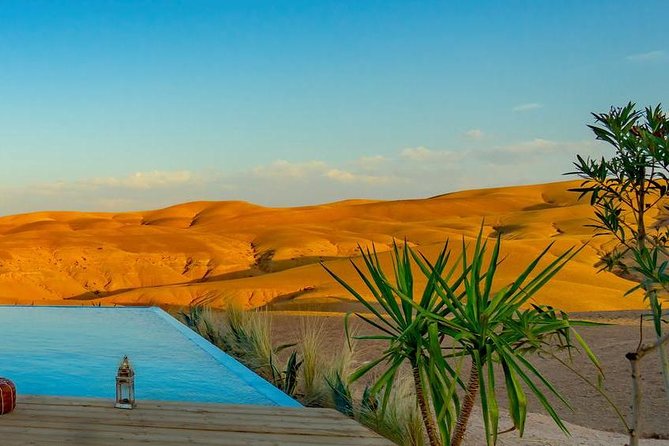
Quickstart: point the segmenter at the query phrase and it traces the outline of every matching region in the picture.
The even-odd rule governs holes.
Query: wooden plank
[[[138,408],[130,411],[114,409],[110,401],[102,399],[85,399],[56,397],[24,396],[19,401],[16,411],[0,418],[0,443],[4,446],[42,445],[46,446],[61,445],[101,446],[120,444],[129,445],[159,445],[172,446],[189,444],[207,446],[222,445],[268,446],[281,445],[317,446],[336,445],[367,446],[389,446],[393,444],[332,409],[293,408],[264,406],[211,404],[207,403],[141,402]]]
[[[83,413],[93,416],[100,415],[117,419],[143,419],[172,417],[187,420],[192,418],[213,420],[220,419],[262,419],[268,422],[291,420],[296,424],[307,422],[316,422],[340,425],[344,423],[355,424],[350,419],[338,414],[323,416],[304,414],[297,416],[290,414],[257,414],[252,412],[242,413],[232,412],[228,413],[222,412],[194,411],[179,411],[175,410],[165,411],[154,409],[137,408],[131,411],[108,408],[67,406],[24,406],[18,405],[17,413],[56,415],[68,416]]]
[[[124,426],[166,428],[211,431],[225,431],[269,433],[276,432],[284,433],[289,432],[297,434],[354,437],[370,437],[375,436],[370,431],[354,422],[345,419],[341,424],[327,423],[319,423],[317,419],[309,423],[296,423],[289,419],[270,422],[262,419],[253,420],[251,417],[231,419],[196,418],[184,419],[177,417],[172,418],[144,417],[120,419],[107,418],[103,415],[73,414],[66,416],[61,416],[56,412],[50,413],[46,416],[32,412],[21,417],[7,417],[7,423],[14,425],[19,425],[26,422],[31,423],[40,422],[46,424],[55,419],[62,423],[68,422],[72,423],[80,420],[92,424],[103,424],[113,426]],[[0,426],[4,425],[3,420],[0,420]]]
[[[100,425],[62,425],[58,427],[24,426],[1,428],[3,446],[6,444],[6,439],[14,438],[26,442],[31,441],[35,444],[41,444],[45,442],[59,441],[64,444],[72,439],[77,439],[72,444],[85,446],[96,445],[114,445],[121,444],[126,445],[153,444],[158,445],[173,444],[177,445],[190,444],[211,446],[244,445],[311,445],[318,446],[341,445],[364,446],[387,446],[391,444],[380,438],[351,438],[287,434],[274,433],[270,435],[259,433],[222,432],[200,431],[181,431],[170,429],[155,429],[151,428],[138,430],[114,429],[108,426]]]
[[[299,414],[303,413],[316,414],[314,413],[330,414],[334,413],[341,416],[336,410],[324,408],[271,406],[210,403],[198,403],[186,402],[164,401],[140,400],[137,407],[146,408],[153,408],[187,410],[204,410],[216,412],[226,412],[265,413],[269,414],[278,413]],[[113,407],[113,401],[105,399],[95,398],[73,398],[46,396],[22,395],[18,399],[18,405],[28,404],[26,405],[34,404],[43,405],[109,407]]]

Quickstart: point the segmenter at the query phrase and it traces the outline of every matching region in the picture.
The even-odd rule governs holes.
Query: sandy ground
[[[553,382],[573,406],[573,411],[559,405],[559,412],[564,419],[574,425],[571,439],[564,436],[543,411],[538,402],[530,398],[528,411],[533,412],[525,438],[520,441],[515,434],[506,434],[501,444],[516,445],[602,445],[625,444],[624,426],[602,396],[568,370],[547,359],[536,358],[535,363],[549,380]],[[628,361],[623,356],[637,346],[639,330],[637,312],[600,312],[574,315],[585,319],[611,323],[616,325],[581,328],[580,332],[600,359],[605,373],[605,390],[623,413],[627,414],[630,401],[631,380]],[[643,422],[642,429],[644,436],[659,439],[646,444],[669,445],[669,404],[661,384],[659,361],[656,356],[650,356],[644,365],[643,388]],[[304,316],[274,314],[273,327],[276,342],[281,343],[296,339],[300,324],[297,319]],[[332,341],[326,344],[332,352],[342,347],[343,329],[343,317],[332,316],[317,316],[322,322],[327,338]],[[373,357],[381,351],[384,346],[360,340],[357,361],[363,361]],[[596,377],[594,369],[582,355],[576,354],[573,358],[575,367],[584,374],[592,378]],[[473,423],[471,445],[482,444]],[[653,332],[650,326],[644,326],[644,337],[652,340]],[[361,334],[371,332],[365,325],[355,324]]]
[[[528,415],[527,427],[523,437],[519,438],[515,433],[504,434],[499,437],[498,445],[503,446],[622,446],[628,444],[628,437],[624,435],[615,433],[588,428],[570,423],[566,423],[571,435],[566,436],[562,431],[556,428],[554,422],[547,416],[539,414],[532,413]],[[480,416],[474,413],[468,435],[465,440],[466,446],[479,446],[485,444],[484,428]],[[669,446],[669,440],[655,439],[642,439],[639,443],[643,446]],[[505,418],[503,414],[502,421],[503,426]]]

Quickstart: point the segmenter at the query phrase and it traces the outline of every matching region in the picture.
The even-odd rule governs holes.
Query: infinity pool
[[[128,355],[136,373],[136,399],[209,402],[283,406],[300,406],[297,402],[158,308],[120,308],[0,306],[0,377],[7,377],[15,382],[19,394],[114,398],[116,369],[123,355]]]

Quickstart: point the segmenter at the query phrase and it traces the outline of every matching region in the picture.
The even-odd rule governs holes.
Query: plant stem
[[[636,353],[629,353],[625,356],[630,362],[632,372],[631,375],[633,382],[633,386],[632,391],[633,395],[632,406],[632,411],[629,430],[628,428],[629,436],[629,446],[638,446],[638,436],[640,428],[641,393],[640,378],[640,371],[638,365],[638,361],[639,359]]]
[[[424,393],[418,366],[413,365],[412,369],[416,398],[423,420],[430,446],[441,446],[441,441],[437,434],[437,433],[433,418],[428,406]]]
[[[661,355],[664,353],[664,344],[669,344],[669,333],[657,339],[655,343],[643,346],[640,345],[635,352],[626,353],[626,357],[630,362],[632,371],[633,389],[633,396],[632,411],[629,432],[629,446],[639,446],[639,438],[641,414],[640,415],[641,405],[641,384],[640,371],[637,363],[646,355],[656,349],[660,349]]]
[[[451,441],[451,446],[461,446],[467,428],[468,422],[474,406],[475,400],[479,387],[479,378],[478,369],[475,363],[472,363],[469,379],[466,392]]]

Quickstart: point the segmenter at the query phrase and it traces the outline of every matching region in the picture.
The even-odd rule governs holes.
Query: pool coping
[[[300,403],[288,395],[247,367],[230,355],[226,353],[182,323],[165,311],[158,307],[141,307],[147,308],[153,311],[178,330],[183,335],[211,356],[223,366],[227,368],[247,384],[267,398],[280,406],[287,407],[303,407]]]
[[[205,352],[218,363],[230,371],[237,377],[267,399],[281,407],[304,407],[303,405],[244,365],[236,359],[223,351],[162,309],[155,306],[97,307],[94,309],[119,310],[141,309],[151,311],[174,328],[188,340]],[[21,305],[0,305],[0,307],[50,308],[71,308],[82,309],[87,307],[62,305],[47,305],[43,306]]]

